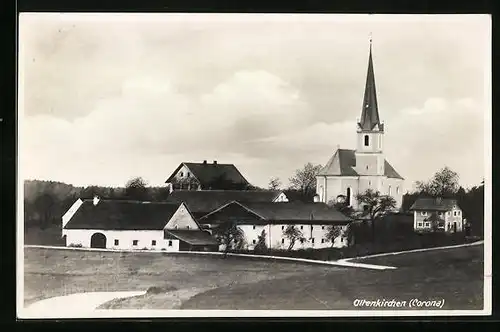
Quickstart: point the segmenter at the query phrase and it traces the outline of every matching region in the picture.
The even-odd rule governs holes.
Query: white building
[[[288,249],[291,240],[284,234],[287,227],[292,226],[299,230],[305,239],[295,243],[293,249],[319,248],[332,247],[332,243],[326,236],[330,225],[339,227],[340,234],[333,242],[333,247],[345,247],[348,243],[345,232],[350,221],[345,215],[323,203],[284,202],[280,203],[265,202],[255,203],[242,203],[234,201],[223,206],[199,219],[199,223],[213,229],[225,222],[235,222],[244,234],[244,245],[246,249],[252,250],[258,242],[258,238],[265,230],[267,247],[274,249]]]
[[[396,201],[397,209],[402,205],[403,187],[404,180],[386,159],[384,153],[384,135],[385,127],[379,116],[373,66],[371,40],[367,76],[361,116],[356,128],[357,146],[355,150],[338,148],[334,154],[318,175],[316,192],[321,202],[327,203],[338,198],[338,196],[345,196],[349,205],[356,209],[361,209],[356,199],[356,194],[365,192],[369,188],[382,194],[392,196]]]
[[[418,198],[409,210],[413,212],[414,218],[414,230],[418,232],[434,232],[438,231],[451,233],[463,231],[463,214],[461,209],[458,205],[457,200],[452,199],[432,198]]]
[[[78,199],[62,218],[62,235],[65,239],[67,246],[74,246],[94,248],[124,249],[177,251],[194,250],[217,250],[218,246],[214,238],[207,232],[201,230],[200,226],[183,203],[170,203],[106,200],[95,198],[91,200],[84,200]]]

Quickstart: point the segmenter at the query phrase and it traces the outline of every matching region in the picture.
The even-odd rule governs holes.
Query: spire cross
[[[372,44],[372,32],[369,33],[369,37],[370,47]]]

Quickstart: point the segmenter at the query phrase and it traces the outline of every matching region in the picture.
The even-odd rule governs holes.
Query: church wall
[[[396,208],[398,209],[402,206],[403,190],[403,181],[402,179],[390,178],[386,178],[386,180],[384,180],[384,193],[393,197],[396,201]],[[391,188],[390,193],[389,190],[389,185]]]

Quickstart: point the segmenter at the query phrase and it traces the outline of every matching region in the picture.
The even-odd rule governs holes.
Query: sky
[[[271,177],[279,177],[285,186],[296,170],[308,162],[325,165],[337,148],[355,149],[356,123],[361,113],[367,69],[370,33],[373,39],[373,59],[380,117],[385,124],[385,157],[405,179],[405,189],[411,190],[415,181],[429,179],[438,170],[446,166],[459,173],[461,185],[468,187],[479,184],[485,175],[485,143],[492,140],[485,133],[491,110],[490,93],[490,18],[483,15],[363,15],[119,14],[22,14],[20,18],[19,47],[19,163],[23,178],[60,181],[77,185],[123,186],[132,177],[141,176],[151,185],[161,185],[181,162],[208,162],[234,163],[251,184],[266,187]]]

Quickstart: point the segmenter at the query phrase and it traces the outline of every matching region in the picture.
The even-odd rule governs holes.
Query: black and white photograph
[[[491,19],[488,15],[272,14],[122,13],[46,13],[20,13],[19,24],[17,139],[18,145],[17,314],[20,319],[179,317],[295,317],[459,316],[491,315]]]

